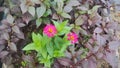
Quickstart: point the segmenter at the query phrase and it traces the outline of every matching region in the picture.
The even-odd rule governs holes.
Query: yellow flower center
[[[49,28],[48,30],[51,34],[53,32],[52,28]]]
[[[70,40],[74,40],[74,36],[70,36]]]

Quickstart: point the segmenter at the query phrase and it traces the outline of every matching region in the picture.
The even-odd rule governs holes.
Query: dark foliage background
[[[0,23],[0,59],[3,63],[3,67],[6,68],[43,68],[44,66],[43,64],[39,64],[36,57],[36,53],[35,51],[31,51],[27,52],[22,51],[22,48],[31,41],[31,33],[34,32],[38,33],[41,32],[45,24],[52,23],[51,19],[52,20],[55,20],[61,22],[65,20],[69,20],[69,21],[68,25],[73,27],[72,31],[78,34],[79,36],[79,43],[69,47],[68,48],[65,53],[67,57],[57,58],[56,58],[53,65],[52,64],[52,68],[118,68],[118,58],[117,51],[120,45],[120,32],[119,34],[120,28],[120,1],[118,0],[4,0],[4,3],[2,2],[3,0],[0,0],[0,15],[1,15],[0,19],[2,19]]]

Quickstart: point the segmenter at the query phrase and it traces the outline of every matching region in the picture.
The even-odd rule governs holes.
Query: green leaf
[[[55,22],[57,21],[52,20],[54,24],[57,29],[58,33],[62,31],[63,29],[64,31],[64,28],[67,24],[68,20],[65,21],[61,23]]]
[[[62,21],[64,22],[60,23],[60,27],[64,28],[67,24],[68,22],[68,20],[65,20],[67,21]]]
[[[47,51],[52,58],[53,55],[53,50],[54,50],[53,46],[54,46],[52,42],[50,42],[50,43],[46,45]]]
[[[39,52],[40,52],[43,58],[46,58],[47,56],[47,51],[46,47],[42,47]]]
[[[33,31],[32,35],[32,39],[36,47],[41,48],[41,44],[42,36],[39,34],[35,34]]]
[[[37,28],[41,25],[42,19],[40,18],[36,20],[36,24]]]
[[[62,12],[61,15],[62,17],[71,19],[71,16],[68,14],[64,12]]]
[[[59,52],[61,51],[56,50],[55,49],[54,54],[53,56],[57,58],[65,56],[64,55],[64,53]]]
[[[35,14],[35,7],[31,6],[29,8],[28,6],[28,11],[34,18]]]
[[[60,31],[61,29],[60,24],[56,21],[52,20],[53,23],[57,29],[57,31]]]
[[[52,14],[52,13],[51,9],[48,9],[43,16],[46,17],[51,14]]]
[[[64,51],[66,51],[68,46],[70,45],[70,42],[68,41],[63,44],[61,49],[60,52],[64,53]]]
[[[55,49],[61,49],[62,46],[64,42],[62,38],[58,37],[55,37],[54,41],[55,45],[54,44]]]
[[[63,28],[62,31],[59,32],[58,35],[63,35],[69,33],[72,28],[73,27],[69,27],[67,26]]]
[[[46,6],[43,4],[42,3],[40,8],[39,6],[36,11],[37,11],[37,14],[38,18],[39,18],[44,15],[44,14],[46,11]]]
[[[48,43],[50,43],[48,42],[52,39],[51,38],[47,38],[49,37],[43,34],[42,42],[42,46],[46,45]]]
[[[31,43],[27,45],[21,50],[35,50],[36,48],[34,43]]]
[[[53,59],[52,61],[50,56],[45,57],[47,58],[42,58],[40,59],[40,63],[44,63],[44,65],[46,68],[50,68],[52,63],[53,63]]]
[[[84,10],[80,10],[81,11],[77,11],[79,12],[77,13],[84,14],[88,12]]]

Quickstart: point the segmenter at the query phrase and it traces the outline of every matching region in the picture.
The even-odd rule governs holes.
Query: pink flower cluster
[[[55,26],[51,24],[47,24],[43,30],[43,33],[47,35],[49,37],[54,37],[54,36],[57,32],[56,27]]]
[[[73,44],[78,42],[78,38],[77,34],[72,32],[73,33],[69,33],[67,36],[69,37],[67,39],[71,41],[72,45]]]
[[[56,33],[57,35],[57,30],[55,26],[51,24],[47,24],[43,30],[43,33],[47,35],[49,37],[54,37],[55,35]],[[78,37],[76,33],[70,32],[72,33],[67,34],[67,38],[70,42],[71,40],[72,45],[73,44],[78,42]]]

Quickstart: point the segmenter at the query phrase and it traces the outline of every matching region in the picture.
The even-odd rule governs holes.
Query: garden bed
[[[120,23],[119,19],[120,19],[119,1],[114,0],[59,0],[4,0],[0,0],[0,16],[1,14],[0,21],[0,60],[2,63],[2,67],[5,68],[119,68],[118,65],[118,58],[119,56],[118,49],[120,45]]]

